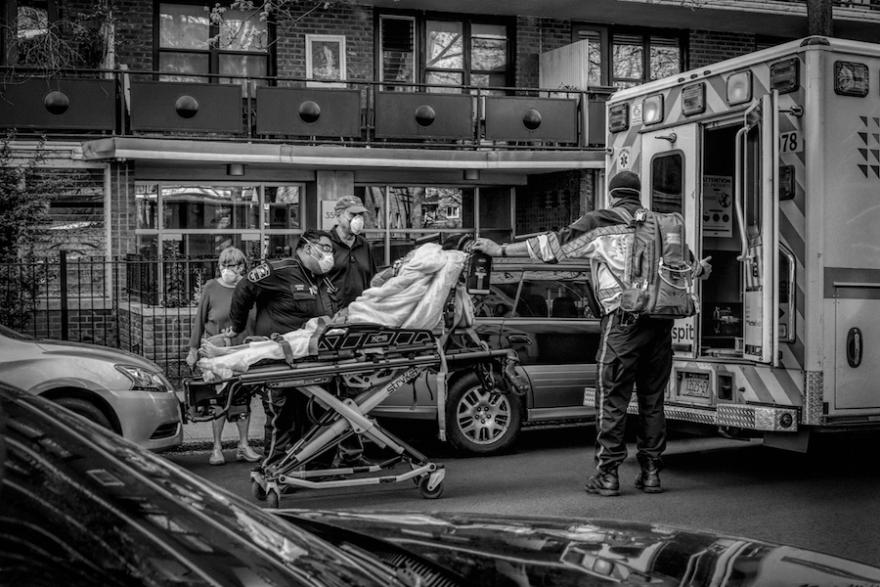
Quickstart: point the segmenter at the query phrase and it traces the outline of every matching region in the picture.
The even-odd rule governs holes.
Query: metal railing
[[[0,89],[5,97],[0,103],[0,128],[15,128],[20,137],[30,134],[53,137],[136,136],[273,143],[386,147],[440,147],[460,150],[521,149],[556,150],[598,148],[604,144],[604,103],[615,89],[608,87],[593,87],[583,90],[564,88],[487,87],[348,80],[336,83],[345,87],[320,87],[320,82],[300,77],[261,77],[212,74],[188,75],[189,82],[174,84],[174,91],[163,95],[171,86],[168,72],[116,70],[74,69],[50,72],[32,67],[0,68]],[[500,112],[498,98],[541,99],[544,111],[518,122],[528,130],[507,138],[492,135],[486,116]],[[562,101],[549,98],[566,99],[575,105],[576,119],[572,124],[572,136],[561,139],[546,132]],[[425,105],[434,107],[437,121],[421,118],[414,112],[408,113],[410,128],[400,131],[400,108],[397,102],[416,95]],[[267,90],[299,90],[320,98],[293,97],[296,102],[272,100]],[[336,124],[315,134],[309,134],[335,117],[355,120],[336,135]],[[435,103],[453,96],[470,100],[460,100],[442,117]],[[266,125],[267,120],[295,119],[299,126],[287,130],[284,124]],[[439,128],[448,121],[456,127],[453,133]],[[389,121],[395,121],[397,128],[383,132]],[[467,131],[461,132],[461,120],[467,118]],[[229,92],[238,84],[240,92]],[[153,83],[152,91],[143,89]]]
[[[85,342],[133,352],[156,362],[174,383],[192,374],[184,361],[188,351],[190,335],[202,285],[217,273],[216,259],[174,260],[157,261],[130,257],[109,260],[99,257],[70,258],[62,251],[58,257],[32,259],[15,263],[0,263],[0,323],[29,336],[77,342]]]

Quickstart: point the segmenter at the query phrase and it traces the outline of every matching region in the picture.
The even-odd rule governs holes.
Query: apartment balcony
[[[601,148],[604,144],[604,104],[612,88],[592,88],[581,91],[544,90],[536,88],[490,88],[396,84],[356,81],[322,84],[294,78],[224,78],[225,84],[206,76],[199,82],[156,81],[157,72],[99,71],[64,72],[51,78],[30,76],[20,70],[6,73],[0,87],[0,128],[17,130],[19,135],[36,134],[62,138],[143,137],[257,143],[332,144],[378,148],[412,147],[469,150],[485,149],[574,150]]]

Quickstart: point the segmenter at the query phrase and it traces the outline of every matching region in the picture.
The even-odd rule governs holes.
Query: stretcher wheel
[[[254,498],[259,501],[265,501],[267,498],[267,494],[266,492],[260,483],[256,481],[252,481],[251,488],[251,493]]]
[[[280,508],[280,494],[274,490],[269,490],[266,494],[267,507],[271,509],[276,509]]]
[[[423,498],[428,499],[437,499],[441,497],[444,491],[444,483],[441,481],[437,486],[430,490],[427,488],[430,480],[430,476],[426,474],[419,482],[419,490]]]

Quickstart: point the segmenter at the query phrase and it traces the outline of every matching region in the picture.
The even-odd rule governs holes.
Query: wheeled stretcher
[[[311,429],[279,459],[262,470],[251,473],[253,495],[258,499],[267,499],[269,507],[278,507],[281,496],[291,488],[326,488],[414,481],[425,498],[438,498],[443,492],[444,468],[378,425],[368,414],[398,389],[425,372],[433,373],[437,382],[437,398],[441,437],[444,430],[446,376],[449,371],[471,368],[476,371],[487,388],[514,393],[522,386],[515,372],[516,354],[509,350],[487,350],[468,329],[438,336],[427,330],[394,329],[364,324],[337,326],[329,324],[319,336],[317,355],[290,362],[257,367],[232,379],[206,385],[193,381],[185,382],[188,416],[193,421],[225,417],[244,399],[267,388],[281,388],[304,394],[324,410]],[[391,454],[389,458],[375,465],[313,469],[310,464],[355,433]],[[409,468],[395,474],[385,473],[401,464]],[[222,385],[221,394],[216,393],[214,385]]]
[[[425,374],[435,376],[439,435],[445,441],[445,409],[448,373],[473,368],[486,390],[501,393],[522,393],[526,385],[516,373],[517,355],[511,349],[489,350],[470,327],[453,328],[455,291],[454,287],[443,313],[443,327],[439,331],[394,328],[373,324],[326,324],[316,335],[315,353],[296,359],[286,353],[288,359],[254,367],[234,377],[209,383],[194,380],[185,382],[188,418],[196,421],[228,416],[256,393],[276,389],[305,394],[311,407],[319,407],[322,414],[313,418],[314,425],[279,458],[250,473],[253,496],[273,507],[279,507],[282,495],[296,488],[318,489],[414,481],[424,498],[438,498],[443,494],[445,469],[380,426],[368,414],[402,386]],[[354,434],[375,444],[389,457],[374,464],[359,466],[319,466],[344,441]]]

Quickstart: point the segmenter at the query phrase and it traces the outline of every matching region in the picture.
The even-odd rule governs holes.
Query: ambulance
[[[607,178],[627,169],[641,176],[643,203],[658,212],[679,211],[685,218],[689,245],[697,259],[711,256],[712,276],[695,287],[702,312],[691,318],[675,321],[674,362],[666,397],[666,419],[716,426],[723,431],[763,437],[766,445],[806,451],[811,433],[880,427],[880,45],[821,37],[810,37],[617,92],[607,101]],[[584,402],[591,406],[596,391],[588,390]],[[635,395],[629,411],[636,413]]]

